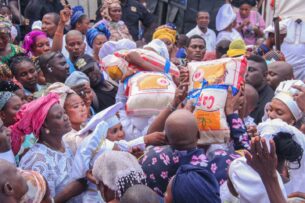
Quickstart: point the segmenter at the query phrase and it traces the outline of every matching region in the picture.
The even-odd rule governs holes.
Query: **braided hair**
[[[34,62],[27,56],[24,54],[18,54],[16,55],[10,59],[9,64],[9,66],[13,74],[14,75],[16,76],[18,69],[17,71],[17,66],[23,62],[27,62],[31,63],[35,66]]]
[[[3,80],[5,81],[0,81],[0,91],[3,91],[14,92],[20,89],[20,87],[13,82],[11,81]]]
[[[301,161],[303,153],[303,149],[302,148],[292,137],[294,136],[289,133],[281,132],[280,132],[276,134],[273,139],[275,143],[276,148],[276,152],[279,162],[284,161],[289,161],[290,163],[294,163],[298,165],[299,166],[295,168],[297,169],[301,167]]]

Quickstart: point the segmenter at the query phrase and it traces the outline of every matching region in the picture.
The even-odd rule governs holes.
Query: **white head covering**
[[[169,59],[169,53],[167,47],[163,41],[159,39],[155,39],[153,40],[148,44],[143,47],[144,49],[149,48],[153,49],[156,52],[161,56],[165,58],[165,59]]]
[[[233,9],[231,5],[232,4],[224,4],[219,10],[216,17],[216,27],[217,31],[221,31],[228,27],[236,18],[236,14]]]
[[[239,194],[240,202],[245,203],[266,203],[270,202],[269,199],[267,192],[259,174],[250,166],[247,163],[247,161],[245,157],[241,157],[241,158],[236,159],[230,164],[229,171],[229,177],[237,193]],[[282,180],[278,172],[277,174],[278,180],[280,184],[280,186],[284,196],[285,197],[287,196],[286,193]]]
[[[80,71],[75,71],[66,79],[65,84],[66,85],[70,87],[70,88],[80,85],[87,83],[91,84],[90,83],[90,80],[87,75]]]
[[[279,119],[276,119],[272,120],[268,119],[267,121],[259,124],[257,128],[259,134],[266,139],[268,148],[270,148],[269,144],[269,140],[273,139],[273,135],[274,135],[280,132],[285,132],[290,134],[293,135],[292,139],[301,146],[304,151],[303,152],[303,156],[301,162],[301,167],[298,169],[294,169],[289,171],[290,176],[290,180],[289,182],[285,184],[285,189],[286,187],[287,194],[298,191],[301,192],[305,192],[305,187],[304,189],[305,181],[305,172],[304,174],[305,168],[305,149],[305,135],[295,127],[288,124]]]
[[[120,109],[124,107],[124,104],[120,102],[117,103],[109,107],[93,116],[90,120],[86,125],[86,126],[79,131],[78,134],[83,135],[90,131],[94,130],[97,125],[102,121],[106,121],[108,125],[111,125],[115,123],[117,124],[115,118],[112,118]],[[109,124],[108,122],[109,119]]]
[[[104,185],[108,186],[111,190],[115,191],[119,198],[123,195],[122,192],[124,192],[128,189],[125,184],[130,183],[129,187],[135,184],[141,184],[145,178],[144,173],[140,165],[137,160],[134,156],[127,152],[115,151],[110,151],[103,154],[95,161],[92,172],[94,176],[98,181],[102,181]]]
[[[42,21],[38,20],[39,21],[35,21],[32,25],[31,29],[33,30],[36,29],[41,30],[42,26]]]
[[[296,120],[297,121],[298,121],[303,117],[303,113],[296,102],[292,97],[300,91],[291,87],[294,85],[303,86],[305,87],[305,84],[300,80],[287,80],[289,81],[284,81],[280,83],[278,87],[276,89],[274,99],[277,99],[283,102],[289,109],[293,115]]]
[[[69,94],[76,94],[71,88],[64,84],[59,82],[56,82],[49,86],[43,93],[44,96],[50,93],[55,93],[59,95],[60,99],[60,105],[63,107],[65,103],[66,99]]]
[[[137,48],[136,47],[136,43],[131,40],[127,39],[122,39],[118,41],[107,41],[102,47],[99,52],[99,56],[100,60],[107,56],[112,54],[117,51],[124,50],[128,50]]]
[[[17,38],[18,32],[15,26],[12,26],[11,29],[11,35],[12,41],[15,41],[16,36]]]
[[[115,118],[113,118],[117,111],[124,106],[120,101],[104,110],[93,116],[84,128],[77,132],[77,136],[86,137],[78,148],[76,154],[74,158],[74,164],[72,173],[72,177],[75,179],[83,178],[90,167],[95,161],[98,157],[106,151],[112,150],[114,143],[106,139],[108,130],[110,126],[117,122]],[[89,136],[88,131],[93,131]]]
[[[275,32],[274,27],[273,25],[269,25],[264,31],[264,34],[267,35],[270,33],[274,33]],[[278,24],[280,25],[280,34],[286,34],[287,32],[286,26],[283,25],[283,23]]]
[[[112,116],[105,121],[108,123],[109,128],[111,128],[120,123],[120,121],[116,115],[114,115]]]

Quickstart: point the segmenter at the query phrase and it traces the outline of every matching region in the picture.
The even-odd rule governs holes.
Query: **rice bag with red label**
[[[200,133],[200,138],[198,142],[200,144],[219,144],[227,142],[230,137],[230,132],[226,117],[224,110],[226,102],[228,86],[231,86],[234,94],[238,92],[243,82],[244,84],[244,79],[247,69],[247,61],[245,57],[241,57],[237,58],[226,58],[212,61],[202,62],[193,62],[188,64],[190,75],[189,98],[196,100],[194,114],[197,120]]]

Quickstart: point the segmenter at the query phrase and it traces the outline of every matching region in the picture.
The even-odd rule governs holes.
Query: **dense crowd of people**
[[[128,203],[188,203],[247,202],[264,203],[305,202],[305,125],[304,121],[305,103],[305,49],[304,22],[292,19],[283,19],[280,23],[280,37],[281,51],[275,49],[275,26],[266,26],[263,18],[256,8],[256,1],[240,0],[238,4],[224,3],[216,15],[216,31],[209,28],[210,20],[209,12],[202,10],[197,13],[196,26],[185,34],[179,33],[173,22],[156,27],[153,17],[138,0],[104,0],[98,9],[96,21],[92,23],[81,6],[74,7],[55,1],[44,3],[32,0],[17,17],[15,5],[0,5],[0,202],[49,203],[53,202]],[[31,31],[21,33],[19,25],[14,23],[16,17],[30,25]]]

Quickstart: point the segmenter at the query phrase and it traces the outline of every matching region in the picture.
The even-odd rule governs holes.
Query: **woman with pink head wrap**
[[[12,139],[12,148],[14,153],[18,152],[25,135],[32,133],[37,138],[37,142],[32,146],[28,150],[22,157],[19,164],[19,167],[25,170],[32,170],[41,174],[46,180],[50,191],[51,197],[56,200],[66,202],[66,200],[71,200],[68,202],[82,202],[79,196],[72,198],[72,196],[78,195],[80,191],[75,187],[80,187],[80,182],[73,180],[72,173],[74,156],[70,148],[66,146],[62,139],[63,135],[64,135],[72,130],[70,121],[62,106],[59,103],[59,96],[53,92],[48,94],[23,106],[17,116],[19,121],[11,127],[12,131],[11,137]]]
[[[30,32],[25,36],[23,44],[23,48],[30,57],[37,57],[41,55],[46,52],[50,51],[50,44],[48,39],[46,33],[43,32],[39,30],[35,30]]]
[[[11,143],[14,154],[17,154],[26,135],[33,133],[36,138],[39,139],[41,133],[41,129],[47,117],[47,115],[52,106],[58,103],[59,105],[59,96],[53,93],[33,101],[22,106],[16,116],[17,120],[15,124],[11,126],[12,133],[11,134]]]

